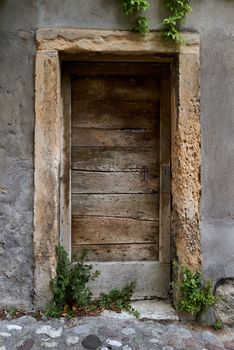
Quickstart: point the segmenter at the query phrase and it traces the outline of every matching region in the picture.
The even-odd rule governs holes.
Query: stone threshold
[[[168,301],[158,300],[157,298],[152,300],[147,300],[133,301],[131,304],[140,314],[139,320],[144,321],[148,320],[157,321],[179,321],[179,317],[175,310]],[[126,312],[117,313],[112,311],[105,310],[101,315],[106,317],[110,317],[118,319],[130,319],[135,317]]]

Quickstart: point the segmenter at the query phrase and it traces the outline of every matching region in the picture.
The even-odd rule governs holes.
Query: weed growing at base
[[[217,331],[221,330],[223,327],[222,321],[220,320],[216,320],[213,326],[213,328]]]
[[[46,308],[45,315],[49,317],[57,318],[63,316],[70,318],[77,316],[88,314],[99,314],[104,309],[113,310],[119,312],[123,310],[128,312],[138,317],[139,313],[130,305],[130,301],[136,287],[136,282],[134,281],[130,283],[120,290],[116,289],[111,290],[108,294],[102,292],[97,300],[92,300],[92,293],[90,289],[87,285],[88,282],[98,277],[100,273],[99,271],[92,271],[92,265],[85,262],[83,257],[76,256],[70,261],[67,253],[63,246],[56,247],[57,263],[56,276],[51,282],[52,299],[48,304]]]
[[[188,267],[184,266],[179,266],[176,264],[179,270],[179,272],[182,276],[182,280],[178,282],[172,284],[172,286],[178,289],[181,293],[181,297],[176,302],[176,307],[178,311],[191,313],[193,315],[198,315],[204,312],[208,307],[213,305],[216,303],[217,299],[213,294],[211,281],[204,283],[201,272],[197,271],[193,272]]]

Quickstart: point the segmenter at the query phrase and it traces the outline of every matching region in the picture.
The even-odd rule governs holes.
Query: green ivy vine
[[[149,9],[150,5],[148,1],[149,0],[120,0],[122,1],[122,5],[123,11],[126,16],[133,15],[137,16],[136,17],[136,22],[134,26],[130,29],[133,31],[139,32],[144,35],[145,33],[149,32],[148,19],[147,17],[142,15],[142,13],[143,13]]]
[[[186,15],[188,13],[192,10],[191,6],[189,5],[191,0],[164,0],[166,8],[170,11],[169,16],[163,20],[164,30],[164,36],[163,34],[165,40],[171,40],[178,44],[183,44],[184,42],[183,38],[178,29],[179,25],[183,22]],[[136,23],[131,29],[133,31],[139,32],[144,35],[145,33],[149,32],[148,18],[142,14],[150,8],[149,0],[121,0],[123,11],[126,16],[134,15]]]

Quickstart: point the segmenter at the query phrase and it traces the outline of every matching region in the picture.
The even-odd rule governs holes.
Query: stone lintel
[[[186,45],[182,46],[177,45],[172,42],[163,40],[162,32],[155,32],[149,33],[143,36],[138,33],[134,33],[127,31],[88,30],[81,29],[61,28],[55,29],[39,29],[36,36],[37,48],[39,50],[57,50],[64,53],[95,53],[123,55],[126,54],[136,55],[153,54],[171,54],[183,52],[199,52],[199,34],[195,33],[182,33],[183,37],[186,41]]]

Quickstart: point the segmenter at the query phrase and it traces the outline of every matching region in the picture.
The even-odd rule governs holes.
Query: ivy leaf
[[[126,16],[128,16],[134,14],[138,12],[143,12],[149,9],[150,6],[148,0],[121,0],[122,2],[122,4],[123,10]]]
[[[134,32],[139,32],[143,35],[149,32],[148,21],[146,17],[144,16],[141,16],[137,17],[135,26],[130,30]]]
[[[167,40],[172,40],[178,44],[184,44],[185,42],[178,30],[178,25],[183,22],[184,19],[187,13],[188,13],[192,10],[190,6],[189,7],[190,0],[165,0],[166,4],[166,7],[170,10],[171,14],[171,15],[164,19],[163,23],[165,27],[164,38]]]

